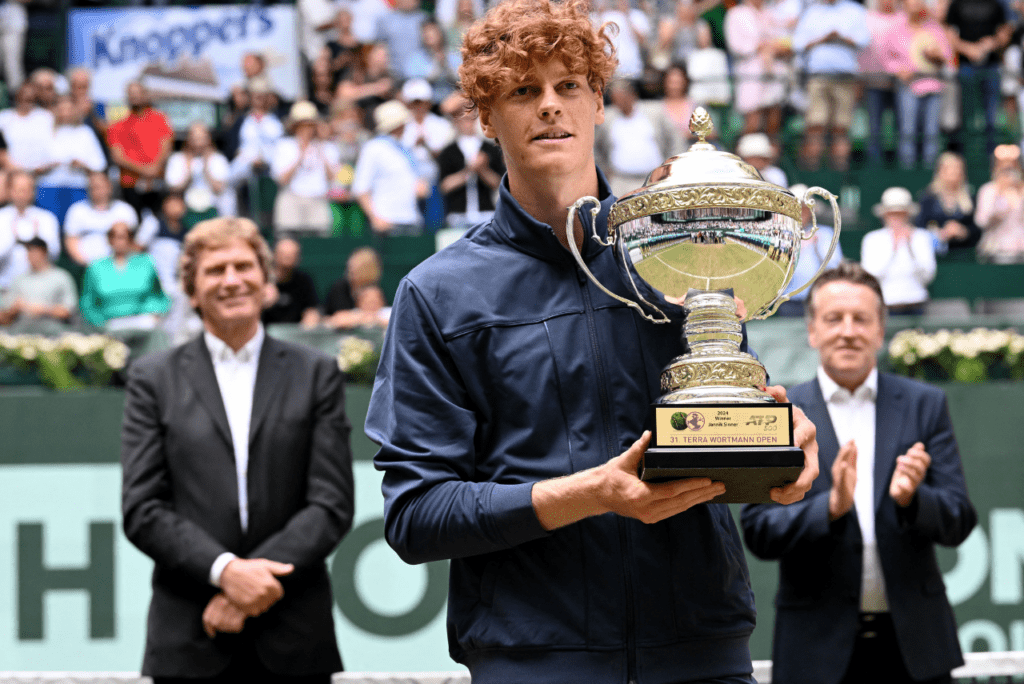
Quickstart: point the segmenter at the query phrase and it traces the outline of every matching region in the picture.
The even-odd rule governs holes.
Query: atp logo
[[[687,430],[698,431],[703,428],[706,422],[704,417],[701,413],[694,411],[689,412],[677,412],[672,415],[670,419],[670,423],[673,428],[677,430]]]

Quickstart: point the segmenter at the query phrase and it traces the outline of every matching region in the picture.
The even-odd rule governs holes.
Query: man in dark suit
[[[324,561],[352,524],[353,485],[342,377],[335,362],[327,356],[265,336],[260,319],[270,267],[270,253],[255,224],[246,219],[220,218],[198,224],[186,237],[181,264],[184,289],[203,318],[205,333],[193,342],[137,361],[129,373],[122,440],[124,529],[129,540],[155,561],[143,672],[157,681],[242,681],[325,682],[342,667],[333,626],[331,586]]]
[[[884,344],[885,310],[879,282],[856,264],[845,263],[821,275],[808,296],[808,335],[811,346],[818,350],[821,363],[817,379],[791,388],[788,399],[803,409],[817,428],[821,474],[803,501],[784,507],[770,504],[745,506],[742,517],[745,541],[759,558],[781,560],[773,651],[774,683],[949,682],[951,670],[963,663],[954,618],[936,560],[934,545],[956,546],[966,538],[976,523],[976,513],[970,503],[944,392],[926,384],[876,371],[876,355]]]

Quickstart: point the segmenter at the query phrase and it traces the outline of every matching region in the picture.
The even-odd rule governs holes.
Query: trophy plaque
[[[786,300],[810,286],[814,279],[789,295],[782,295],[792,279],[802,242],[817,233],[816,219],[806,233],[803,228],[802,205],[813,208],[812,193],[830,201],[836,223],[833,238],[818,274],[825,269],[839,239],[840,217],[835,195],[819,187],[810,188],[802,199],[763,179],[755,168],[735,155],[718,150],[704,140],[713,128],[704,108],[696,108],[689,126],[698,141],[654,170],[640,188],[616,200],[609,213],[607,239],[599,235],[596,222],[600,204],[595,197],[583,197],[570,207],[566,226],[569,246],[579,266],[603,292],[632,307],[651,322],[670,323],[670,317],[640,292],[638,278],[685,312],[683,335],[687,353],[674,359],[661,373],[662,394],[650,408],[648,424],[652,432],[651,443],[641,463],[639,476],[647,482],[706,476],[727,486],[716,502],[770,502],[769,489],[795,481],[804,466],[804,454],[793,440],[792,404],[776,402],[765,390],[767,371],[755,357],[740,350],[743,321],[768,318]],[[592,240],[613,248],[636,299],[624,298],[610,291],[594,277],[580,255],[574,234],[576,212],[590,203]],[[734,296],[744,303],[747,315],[741,319]]]

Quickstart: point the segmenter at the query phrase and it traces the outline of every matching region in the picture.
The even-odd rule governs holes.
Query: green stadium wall
[[[123,393],[117,390],[94,390],[61,395],[33,387],[0,391],[0,479],[3,489],[0,508],[0,670],[138,671],[142,655],[151,563],[124,538],[120,525],[118,453]],[[1024,650],[1024,461],[1020,456],[1024,442],[1024,383],[992,383],[983,385],[946,385],[972,497],[979,512],[979,527],[959,549],[941,549],[940,556],[949,595],[957,610],[961,640],[967,650]],[[379,475],[371,465],[375,447],[360,431],[371,392],[364,386],[349,387],[346,401],[353,425],[356,489],[356,524],[329,562],[334,584],[339,642],[347,669],[358,671],[445,671],[455,668],[447,655],[444,624],[447,571],[445,562],[412,567],[404,565],[384,543]],[[751,643],[754,659],[770,658],[776,567],[750,558],[760,622]]]

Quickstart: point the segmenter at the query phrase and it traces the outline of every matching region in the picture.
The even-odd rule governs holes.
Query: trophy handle
[[[671,322],[667,315],[655,306],[646,301],[640,294],[630,274],[630,281],[639,299],[658,314],[659,318],[650,315],[635,301],[622,297],[612,292],[603,285],[593,274],[582,258],[576,243],[574,231],[576,213],[586,204],[596,205],[590,210],[592,239],[604,246],[614,246],[614,239],[602,240],[597,231],[596,221],[600,210],[600,203],[598,199],[592,196],[584,196],[576,201],[568,210],[566,225],[567,243],[578,265],[596,286],[603,292],[614,299],[631,307],[647,320],[657,323],[666,323]]]
[[[807,206],[811,213],[812,225],[810,231],[805,234],[801,232],[801,240],[808,240],[814,236],[818,230],[816,215],[813,209],[815,202],[811,195],[816,194],[830,202],[833,213],[835,226],[832,239],[826,255],[814,276],[806,283],[792,292],[778,298],[771,306],[770,310],[763,316],[757,318],[762,319],[775,313],[781,304],[810,287],[821,274],[826,270],[838,243],[841,226],[841,217],[837,201],[837,196],[821,187],[811,187],[806,192],[800,203]]]

